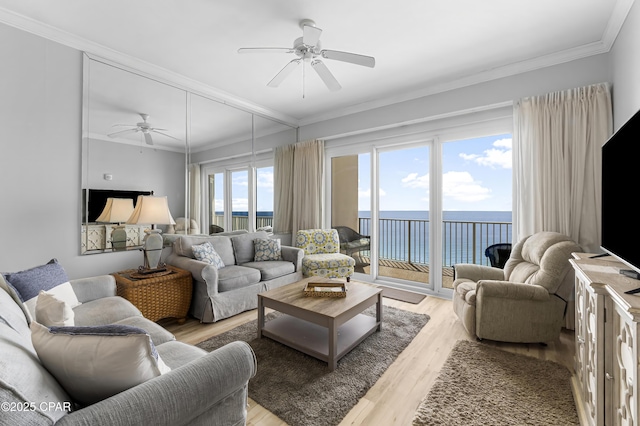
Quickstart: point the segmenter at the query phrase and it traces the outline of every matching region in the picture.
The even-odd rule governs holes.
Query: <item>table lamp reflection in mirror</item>
[[[134,210],[126,223],[140,225],[151,225],[151,229],[145,230],[145,236],[143,241],[144,265],[139,268],[139,273],[150,273],[165,271],[164,264],[160,263],[163,246],[163,241],[160,229],[155,228],[156,225],[175,225],[175,222],[169,210],[167,196],[139,196]]]

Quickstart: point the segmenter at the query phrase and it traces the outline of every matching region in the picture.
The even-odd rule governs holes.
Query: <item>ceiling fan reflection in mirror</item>
[[[175,140],[180,140],[164,132],[168,129],[157,128],[153,127],[147,120],[149,118],[149,114],[139,113],[143,121],[135,124],[116,124],[111,127],[117,127],[126,126],[131,128],[122,130],[106,135],[109,137],[114,138],[120,137],[139,132],[142,132],[146,144],[153,145],[153,141],[151,133],[156,133]]]
[[[341,89],[341,85],[320,58],[340,61],[373,68],[375,65],[375,57],[334,50],[322,49],[321,44],[319,39],[322,33],[322,29],[317,28],[314,21],[306,19],[301,21],[299,24],[303,31],[303,36],[295,40],[292,48],[266,47],[242,48],[238,49],[238,53],[279,53],[294,54],[298,57],[289,62],[267,85],[270,87],[278,87],[300,64],[305,62],[309,63],[314,70],[319,76],[330,91],[336,91]],[[303,90],[304,88],[304,64],[303,66]]]

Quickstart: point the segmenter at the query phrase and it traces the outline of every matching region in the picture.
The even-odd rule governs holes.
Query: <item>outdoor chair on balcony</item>
[[[306,230],[299,230],[296,235],[296,247],[300,248],[304,250],[304,256],[302,260],[302,271],[305,276],[315,276],[331,278],[345,278],[349,281],[354,272],[355,260],[351,257],[344,254],[340,253],[340,243],[337,230],[333,229],[310,229]]]
[[[370,237],[361,234],[349,227],[345,226],[335,226],[339,236],[340,244],[340,249],[347,255],[353,257],[353,254],[358,253],[358,256],[361,251],[370,251]]]
[[[474,264],[456,264],[453,299],[453,308],[465,329],[479,339],[486,339],[505,342],[540,343],[558,339],[562,327],[565,323],[565,315],[574,290],[574,277],[573,270],[568,260],[572,258],[572,253],[582,251],[581,247],[567,236],[554,232],[539,232],[523,239],[514,246],[510,256],[503,269]]]
[[[216,233],[224,232],[224,228],[214,224],[211,224],[209,230],[209,234],[212,235]]]
[[[509,258],[513,246],[509,243],[498,243],[490,246],[485,249],[485,255],[489,260],[492,267],[496,267],[502,269],[504,268],[504,266]]]

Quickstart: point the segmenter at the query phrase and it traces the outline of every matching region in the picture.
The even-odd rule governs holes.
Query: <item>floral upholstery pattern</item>
[[[281,243],[280,239],[261,239],[259,238],[254,240],[254,244],[255,252],[254,261],[258,262],[263,261],[282,260],[281,247]]]
[[[342,278],[349,277],[354,273],[355,260],[351,257],[340,253],[340,243],[338,233],[335,229],[311,229],[307,230],[299,230],[296,236],[296,246],[304,250],[305,254],[302,260],[302,271],[305,276],[318,276],[330,278]]]
[[[213,246],[210,242],[206,242],[198,245],[193,245],[192,249],[194,256],[197,260],[203,261],[214,265],[218,269],[222,269],[225,265],[219,254],[215,250]]]

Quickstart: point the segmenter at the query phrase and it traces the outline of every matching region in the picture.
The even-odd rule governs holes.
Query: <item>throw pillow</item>
[[[35,321],[47,327],[54,326],[74,326],[74,312],[70,305],[65,302],[54,295],[41,290],[37,298],[35,310]]]
[[[224,263],[219,255],[215,250],[213,246],[210,242],[206,242],[198,245],[192,245],[192,250],[196,259],[214,265],[216,269],[220,269],[224,267]]]
[[[263,261],[282,260],[281,249],[281,243],[280,239],[254,239],[255,254],[254,261],[258,262]]]
[[[5,274],[5,279],[14,288],[25,305],[31,316],[31,318],[35,318],[35,306],[39,292],[43,290],[55,295],[59,299],[63,300],[73,308],[81,304],[78,300],[69,281],[69,279],[65,271],[55,258],[46,264],[28,269],[20,272]]]
[[[170,371],[159,356],[149,334],[141,328],[125,325],[112,325],[89,327],[46,327],[35,322],[31,322],[32,342],[41,362],[76,402],[85,405],[92,404],[135,386]]]

